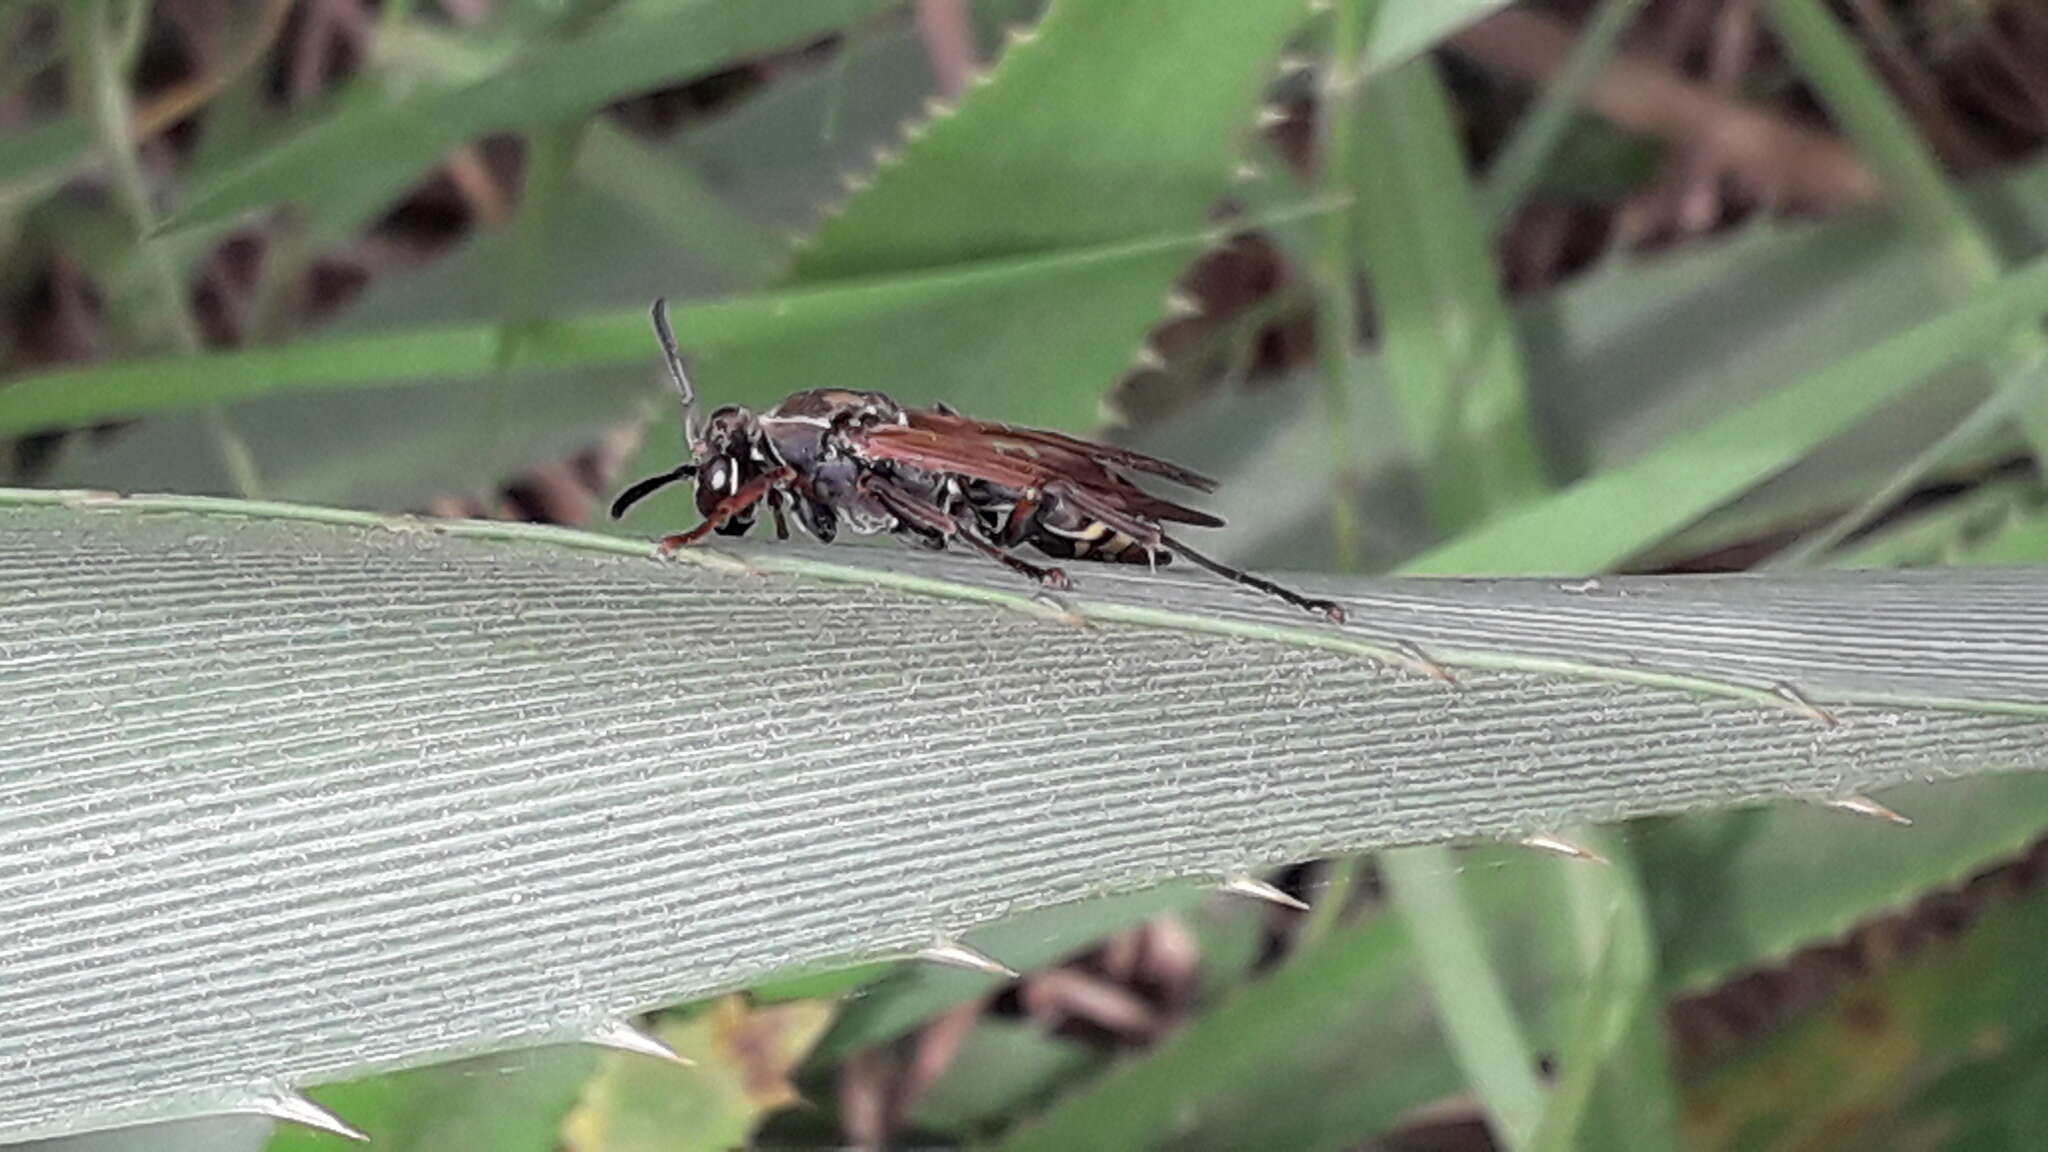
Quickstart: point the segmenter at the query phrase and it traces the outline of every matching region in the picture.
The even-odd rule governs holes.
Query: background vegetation
[[[665,294],[712,399],[757,404],[827,381],[1019,421],[1117,434],[1225,478],[1219,551],[1265,568],[1491,573],[2043,562],[2048,396],[2039,318],[2048,308],[2048,15],[2025,0],[1733,0],[1201,2],[808,0],[73,2],[0,7],[1,426],[13,485],[183,492],[583,523],[619,477],[668,468],[679,445],[643,322],[646,299]],[[2048,1079],[2039,867],[2048,785],[2012,776],[1885,798],[1919,822],[1906,831],[1805,807],[1734,812],[1573,834],[1606,868],[1503,849],[1425,849],[1303,866],[1278,879],[1316,906],[1307,916],[1177,891],[1019,917],[981,942],[1028,975],[1017,981],[918,969],[868,970],[677,1009],[651,1027],[699,1068],[560,1049],[320,1088],[314,1095],[391,1148],[674,1149],[889,1139],[1060,1147],[1582,1147],[2017,1146],[2039,1130]],[[684,492],[647,503],[617,530],[646,535],[687,518]],[[323,1147],[326,1135],[236,1135],[272,1149]]]

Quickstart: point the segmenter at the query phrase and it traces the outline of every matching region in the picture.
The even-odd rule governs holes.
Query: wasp
[[[617,519],[635,502],[670,483],[693,479],[701,524],[659,543],[664,555],[716,533],[739,537],[754,528],[758,509],[765,504],[779,539],[788,539],[790,518],[818,542],[831,543],[842,529],[858,535],[888,534],[933,550],[964,546],[1051,590],[1072,587],[1064,568],[1035,564],[1015,554],[1026,545],[1053,559],[1160,566],[1180,557],[1227,579],[1341,623],[1344,610],[1207,557],[1168,532],[1167,524],[1220,528],[1221,518],[1148,493],[1131,479],[1138,473],[1206,493],[1217,485],[1208,477],[1155,457],[1046,430],[972,419],[945,405],[908,407],[879,392],[824,388],[796,392],[763,413],[728,404],[700,417],[695,390],[667,319],[665,300],[655,300],[650,314],[672,384],[680,395],[689,459],[672,470],[636,482],[619,494],[609,511]]]

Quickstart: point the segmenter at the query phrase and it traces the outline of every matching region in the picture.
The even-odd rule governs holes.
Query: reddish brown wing
[[[1077,457],[1109,469],[1123,469],[1155,475],[1206,493],[1218,487],[1215,480],[1165,460],[1130,450],[1088,441],[1047,430],[973,419],[941,411],[914,408],[907,411],[911,427],[947,435],[965,437],[986,443],[999,452],[1042,459],[1057,468]]]
[[[930,413],[955,425],[944,431],[921,424],[916,413],[910,426],[881,425],[848,434],[859,452],[872,459],[891,460],[928,471],[954,473],[1021,490],[1042,489],[1062,482],[1081,493],[1076,505],[1126,531],[1131,517],[1141,521],[1167,521],[1213,527],[1224,523],[1212,515],[1150,495],[1104,465],[1089,451],[1080,451],[1049,441],[1025,451],[1010,433],[982,433],[972,421]],[[1082,449],[1103,448],[1080,441],[1071,441]]]

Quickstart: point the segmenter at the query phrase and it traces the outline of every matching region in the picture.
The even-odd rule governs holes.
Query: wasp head
[[[760,471],[771,465],[762,428],[752,412],[740,406],[723,406],[704,418],[699,415],[697,397],[667,321],[665,301],[656,299],[650,315],[663,352],[668,372],[681,404],[685,439],[691,458],[670,471],[640,480],[618,495],[609,512],[618,519],[632,504],[670,483],[693,478],[697,480],[696,501],[699,510],[708,517],[721,499],[732,494]],[[736,517],[719,530],[728,533],[744,532],[753,521]]]
[[[766,445],[764,432],[753,411],[731,404],[713,411],[691,442],[693,461],[684,467],[693,471],[696,479],[695,501],[701,515],[709,518],[721,500],[733,494],[760,473],[775,466]],[[751,515],[736,516],[718,529],[722,534],[741,535],[753,524]]]

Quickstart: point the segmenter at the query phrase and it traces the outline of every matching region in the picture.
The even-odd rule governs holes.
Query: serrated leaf
[[[1301,0],[1252,4],[1231,0],[1188,0],[1174,5],[1169,19],[1153,8],[1110,0],[1055,0],[1028,40],[1013,43],[998,60],[986,85],[968,90],[956,111],[935,117],[897,159],[867,174],[873,185],[848,201],[842,212],[822,224],[796,263],[796,280],[813,283],[1105,244],[1202,224],[1231,185],[1231,168],[1249,143],[1254,103],[1288,34],[1309,14]]]
[[[1418,60],[1375,78],[1360,98],[1361,143],[1349,184],[1359,192],[1353,231],[1356,261],[1368,272],[1379,326],[1379,364],[1438,531],[1447,535],[1549,488],[1534,438],[1516,332],[1501,296],[1484,225],[1476,209],[1449,100],[1432,61]]]
[[[0,873],[0,976],[34,1031],[0,1030],[0,1139],[207,1112],[235,1084],[319,1081],[547,1039],[578,1022],[712,994],[803,964],[889,955],[1031,908],[1341,851],[1711,808],[1836,789],[1870,792],[1911,779],[2048,766],[2044,654],[2043,574],[2016,570],[1605,581],[1594,598],[1545,582],[1350,582],[1326,590],[1366,610],[1342,631],[1195,574],[1093,571],[1067,604],[1092,626],[1047,617],[1015,582],[974,557],[733,544],[657,565],[636,542],[530,525],[394,523],[371,514],[237,502],[8,491],[0,539],[4,789],[0,859],[34,863]],[[1387,638],[1413,636],[1466,674],[1453,688],[1391,660]],[[1837,727],[1742,683],[1795,682],[1837,714]],[[278,989],[342,982],[376,994],[279,998]]]

